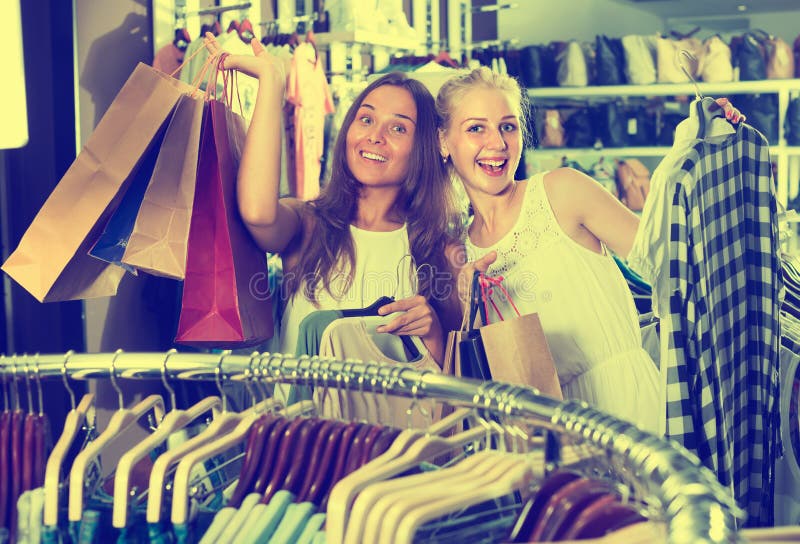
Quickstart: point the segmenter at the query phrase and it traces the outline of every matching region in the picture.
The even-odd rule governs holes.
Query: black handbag
[[[572,148],[585,148],[593,146],[596,139],[591,115],[588,107],[583,107],[575,110],[569,115],[564,123],[565,134],[566,138],[566,146]]]
[[[784,127],[786,142],[789,145],[796,146],[800,145],[800,98],[795,98],[790,101],[788,106],[784,123]]]
[[[656,139],[656,126],[655,115],[644,105],[634,105],[625,109],[624,118],[625,116],[626,135],[629,146],[651,146]]]
[[[660,146],[673,146],[675,139],[675,131],[677,127],[686,117],[684,114],[673,112],[665,112],[660,115],[657,132],[658,132],[656,143]]]
[[[614,148],[617,147],[626,147],[628,143],[626,126],[624,116],[620,110],[620,106],[615,102],[609,102],[598,105],[595,109],[596,120],[595,124],[598,128],[598,135],[602,142],[604,147]]]
[[[735,64],[739,69],[739,80],[744,81],[760,81],[767,78],[766,67],[765,39],[768,38],[763,32],[747,32],[740,39],[735,41],[734,46],[734,54]]]
[[[750,95],[738,95],[730,97],[730,100],[747,118],[746,122],[764,135],[770,144],[774,145],[778,143],[778,130],[779,126],[778,111],[778,96],[775,94],[752,94]]]
[[[543,57],[546,53],[543,52],[544,46],[536,45],[530,45],[523,48],[519,51],[519,68],[521,81],[526,88],[543,87]]]
[[[609,38],[604,35],[596,35],[595,57],[596,67],[595,85],[618,85],[626,83],[624,71],[625,63],[625,59],[624,50],[620,38]]]

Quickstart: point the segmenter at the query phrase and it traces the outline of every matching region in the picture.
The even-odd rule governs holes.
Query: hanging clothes
[[[320,186],[321,159],[324,152],[324,139],[325,117],[335,111],[323,64],[314,46],[306,42],[295,47],[287,87],[287,100],[294,105],[294,156],[296,175],[296,197],[302,200],[311,200],[319,194]]]
[[[564,398],[584,400],[593,407],[634,423],[651,432],[657,432],[662,411],[658,402],[658,370],[642,345],[637,312],[627,284],[609,252],[597,254],[575,242],[561,229],[551,208],[544,186],[544,172],[519,185],[526,194],[516,224],[501,240],[489,247],[477,247],[467,238],[466,245],[468,257],[472,261],[494,250],[499,255],[486,274],[502,277],[510,296],[522,314],[538,313],[556,366]],[[497,303],[503,315],[514,315],[514,309],[499,295]]]
[[[691,118],[678,126],[675,147],[668,157],[678,161],[662,170],[663,181],[648,201],[629,263],[654,286],[654,307],[661,316],[662,376],[666,383],[666,435],[696,454],[730,491],[738,504],[748,512],[748,526],[773,525],[774,460],[782,454],[779,433],[779,374],[780,304],[782,288],[775,192],[767,143],[761,134],[746,124],[732,128],[723,120],[714,120],[706,99],[700,112],[697,101],[691,105]]]

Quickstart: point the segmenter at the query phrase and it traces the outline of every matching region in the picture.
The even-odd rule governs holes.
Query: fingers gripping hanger
[[[116,381],[116,370],[115,365],[116,359],[124,352],[118,349],[112,358],[109,376],[113,387],[118,394],[119,408],[112,416],[107,426],[99,436],[77,455],[70,471],[68,519],[72,521],[80,521],[84,508],[84,487],[92,483],[86,481],[88,467],[99,458],[106,446],[121,436],[123,432],[132,426],[145,415],[151,411],[155,413],[156,421],[162,421],[164,414],[164,403],[161,395],[150,395],[130,409],[125,409],[122,391]]]
[[[177,410],[175,393],[168,381],[168,371],[167,364],[170,357],[177,353],[177,349],[171,349],[166,354],[162,363],[161,374],[162,382],[170,397],[171,409],[159,423],[155,431],[122,455],[117,465],[114,482],[114,497],[112,521],[113,526],[119,528],[125,527],[127,523],[128,505],[129,497],[135,494],[135,490],[130,490],[130,481],[134,466],[139,461],[167,440],[171,434],[184,428],[206,413],[211,412],[216,416],[222,403],[219,397],[211,396],[201,400],[186,410]]]

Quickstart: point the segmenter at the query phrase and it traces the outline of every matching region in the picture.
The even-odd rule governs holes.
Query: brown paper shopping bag
[[[500,320],[483,325],[479,330],[484,352],[489,365],[492,380],[512,383],[534,387],[544,395],[562,400],[562,393],[554,361],[537,313],[521,315],[502,284],[502,278],[493,278],[482,275],[480,279],[483,303],[486,311],[481,312],[485,322],[489,320],[486,316],[490,315],[489,306],[494,309]],[[513,317],[504,319],[491,297],[491,288],[498,288],[509,301],[516,313]]]
[[[140,62],[114,99],[86,144],[39,211],[17,247],[2,266],[3,270],[41,302],[70,300],[114,295],[124,272],[121,268],[91,257],[87,254],[119,202],[143,155],[181,96],[192,91],[191,87]]]
[[[204,100],[202,96],[198,97],[183,95],[179,100],[171,117],[151,179],[146,191],[122,259],[123,263],[152,274],[175,279],[184,279],[185,275],[187,245],[192,207],[194,197]]]

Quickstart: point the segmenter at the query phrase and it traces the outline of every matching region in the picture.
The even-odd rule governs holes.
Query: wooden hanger
[[[418,442],[422,442],[426,436],[429,437],[444,433],[468,419],[474,417],[474,409],[465,408],[456,410],[448,416],[430,426],[427,430],[415,429],[406,429],[399,433],[388,449],[383,453],[373,459],[359,470],[348,475],[335,483],[331,490],[327,508],[328,515],[326,519],[326,533],[331,544],[343,542],[350,512],[354,502],[359,494],[366,486],[375,481],[381,481],[384,467],[400,458],[406,453]],[[446,446],[442,449],[449,450],[450,446]],[[465,443],[471,441],[471,436]]]
[[[127,520],[130,482],[134,466],[139,461],[166,441],[171,434],[184,428],[202,416],[210,412],[216,417],[221,407],[221,397],[213,396],[201,400],[186,410],[176,409],[176,397],[174,391],[167,381],[168,374],[167,361],[178,350],[172,349],[165,355],[162,365],[162,381],[165,388],[170,393],[171,405],[171,411],[167,413],[158,425],[155,431],[122,455],[117,464],[114,480],[114,494],[112,513],[112,526],[119,528],[126,528]]]
[[[298,490],[297,481],[299,477],[299,471],[306,467],[308,462],[308,455],[314,442],[311,438],[322,421],[315,418],[313,419],[296,419],[286,430],[281,438],[279,447],[276,447],[277,452],[270,479],[263,492],[263,496],[260,502],[267,505],[277,491],[284,489],[296,494]]]
[[[326,419],[322,423],[318,429],[316,438],[311,446],[312,452],[309,459],[305,476],[296,494],[295,503],[311,502],[310,493],[313,482],[317,478],[320,471],[327,473],[327,467],[322,465],[323,459],[331,447],[331,442],[338,440],[336,433],[340,433],[344,426],[342,422]]]
[[[245,455],[236,487],[227,505],[237,508],[241,505],[244,498],[252,490],[258,474],[263,465],[262,458],[264,449],[274,428],[284,418],[268,415],[264,415],[254,424],[250,432],[245,450]]]
[[[192,471],[196,465],[214,456],[226,451],[239,444],[247,438],[251,427],[259,416],[255,414],[250,414],[241,420],[231,432],[186,454],[178,464],[174,478],[171,520],[173,524],[185,523],[188,519],[188,503],[190,479]],[[315,412],[315,405],[310,401],[302,401],[292,405],[281,411],[281,415],[291,418],[301,415]]]
[[[319,456],[319,460],[313,475],[310,471],[303,489],[298,496],[303,496],[303,502],[307,501],[319,506],[328,490],[333,485],[331,478],[332,472],[330,468],[334,466],[336,455],[339,450],[339,445],[345,430],[348,428],[348,424],[341,422],[335,422],[327,438],[324,442],[323,448]]]
[[[123,393],[116,382],[116,374],[114,366],[115,359],[123,352],[118,349],[111,362],[111,368],[110,375],[112,387],[117,391],[119,402],[119,408],[112,416],[108,425],[99,436],[77,455],[70,470],[68,516],[69,521],[78,521],[82,518],[84,507],[84,482],[90,465],[96,461],[106,447],[120,437],[122,433],[136,423],[145,415],[151,411],[155,413],[157,422],[164,418],[164,403],[161,395],[150,395],[130,409],[124,409]]]

